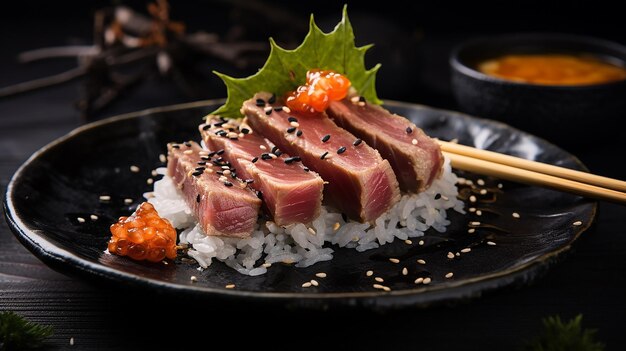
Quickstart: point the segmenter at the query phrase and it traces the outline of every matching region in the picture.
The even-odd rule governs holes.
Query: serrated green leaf
[[[223,80],[227,89],[227,100],[225,104],[212,113],[234,118],[241,117],[240,109],[244,101],[250,98],[257,92],[266,91],[281,95],[293,90],[306,82],[306,72],[311,69],[332,69],[347,76],[358,93],[363,96],[371,103],[379,104],[383,102],[378,99],[375,88],[375,77],[380,65],[379,63],[369,70],[365,67],[364,56],[366,52],[372,45],[357,47],[355,45],[353,29],[347,14],[347,6],[344,6],[342,19],[330,33],[324,33],[316,24],[311,14],[309,31],[301,45],[292,50],[286,50],[277,45],[274,40],[270,38],[270,54],[264,66],[254,75],[244,78],[236,78],[217,72],[213,72]]]

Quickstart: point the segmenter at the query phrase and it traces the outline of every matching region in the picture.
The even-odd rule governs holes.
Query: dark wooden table
[[[161,296],[156,292],[132,291],[63,275],[50,269],[18,243],[8,228],[4,218],[0,219],[0,310],[12,310],[38,323],[53,325],[55,333],[48,341],[52,350],[141,349],[162,349],[168,344],[183,345],[207,338],[222,338],[224,331],[238,329],[243,337],[228,341],[234,347],[275,343],[288,343],[293,347],[324,345],[331,334],[341,336],[340,346],[370,349],[493,349],[506,350],[515,349],[541,330],[541,318],[556,314],[569,319],[582,312],[585,326],[598,329],[597,337],[612,350],[623,349],[626,342],[626,206],[601,202],[595,226],[582,237],[565,260],[553,266],[544,277],[523,288],[502,290],[459,305],[417,310],[410,309],[385,313],[358,310],[320,311],[290,311],[281,309],[232,305],[212,306],[196,306],[193,301]],[[34,151],[83,123],[71,104],[79,94],[79,85],[75,83],[0,101],[0,189],[3,197],[10,176]],[[42,41],[39,30],[26,28],[19,38],[3,37],[3,52],[0,56],[0,86],[35,77],[68,66],[64,61],[26,67],[17,65],[13,60],[15,53],[32,47],[62,43],[76,28],[63,25]],[[455,108],[446,89],[445,59],[452,41],[425,40],[423,77],[440,81],[413,96],[414,101]],[[626,180],[626,162],[623,142],[610,141],[601,145],[587,144],[574,152],[593,172]],[[145,86],[106,112],[103,116],[186,100],[162,82]],[[7,25],[0,25],[3,35],[11,30]],[[214,97],[224,96],[219,87]],[[200,316],[198,324],[191,320]]]

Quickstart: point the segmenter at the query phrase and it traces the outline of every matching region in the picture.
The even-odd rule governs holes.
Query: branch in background
[[[21,350],[38,348],[43,346],[46,338],[50,337],[53,333],[52,326],[43,326],[29,321],[11,311],[0,312],[0,351],[11,350]]]
[[[573,319],[566,322],[562,322],[559,316],[551,316],[542,320],[544,329],[542,334],[527,344],[523,351],[604,351],[605,348],[603,344],[594,340],[595,330],[582,328],[582,316],[580,314]]]

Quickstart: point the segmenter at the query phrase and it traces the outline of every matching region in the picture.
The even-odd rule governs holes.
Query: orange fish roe
[[[122,256],[128,256],[133,259],[138,260],[147,260],[153,262],[158,262],[166,258],[173,259],[177,256],[176,247],[176,239],[177,235],[175,230],[168,220],[160,217],[152,204],[144,201],[130,217],[120,217],[118,222],[111,225],[110,229],[112,236],[108,244],[108,248],[109,252]]]
[[[324,70],[314,69],[307,72],[307,81],[305,85],[300,86],[294,91],[287,95],[286,104],[291,110],[308,113],[323,112],[328,108],[330,101],[335,101],[343,99],[347,94],[351,84],[350,80],[346,77],[332,70]]]

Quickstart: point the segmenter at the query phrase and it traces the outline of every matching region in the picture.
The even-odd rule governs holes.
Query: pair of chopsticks
[[[522,183],[547,187],[588,197],[626,204],[626,182],[610,178],[520,158],[491,151],[479,149],[455,143],[438,140],[442,151],[450,160],[453,168]]]

